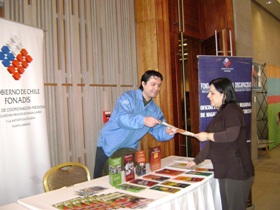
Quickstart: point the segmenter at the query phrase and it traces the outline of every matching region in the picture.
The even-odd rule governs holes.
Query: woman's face
[[[207,96],[210,101],[211,106],[215,107],[215,108],[219,109],[220,107],[223,103],[224,97],[224,93],[221,93],[217,91],[213,84],[211,84],[209,88],[209,92]]]

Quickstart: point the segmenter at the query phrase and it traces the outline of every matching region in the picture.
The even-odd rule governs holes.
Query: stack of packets
[[[107,189],[107,188],[100,186],[94,186],[92,187],[84,188],[77,191],[76,193],[80,196],[89,196],[94,195],[98,193]]]
[[[97,195],[93,195],[84,197],[80,197],[64,201],[59,203],[53,204],[53,207],[64,210],[67,209],[93,209],[97,210],[112,209],[137,209],[145,207],[148,204],[154,200],[146,198],[130,195],[125,193],[117,192],[114,192],[110,193]]]

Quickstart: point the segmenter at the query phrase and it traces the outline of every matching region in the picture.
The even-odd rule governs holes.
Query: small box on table
[[[143,150],[139,151],[138,150],[135,154],[136,170],[136,174],[139,176],[146,174],[146,162],[145,151]]]
[[[153,147],[149,149],[149,158],[150,170],[153,171],[154,171],[161,168],[161,147],[159,146],[155,146],[157,147]]]
[[[118,185],[122,183],[122,177],[121,173],[122,163],[122,157],[117,157],[119,158],[109,158],[109,181],[112,186],[114,186]]]
[[[135,178],[135,174],[134,169],[135,171],[134,163],[135,161],[134,154],[126,154],[128,155],[124,155],[124,164],[125,180],[128,181],[133,180]]]

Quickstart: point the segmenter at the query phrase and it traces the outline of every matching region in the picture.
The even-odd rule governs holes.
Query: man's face
[[[160,78],[155,76],[151,76],[147,82],[142,82],[143,90],[143,94],[144,98],[148,101],[152,98],[155,98],[159,93],[161,85],[161,81],[162,82]]]

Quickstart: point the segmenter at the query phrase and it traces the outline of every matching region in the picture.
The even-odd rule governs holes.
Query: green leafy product
[[[121,184],[122,182],[121,168],[122,164],[122,157],[117,157],[119,158],[109,158],[109,181],[112,186],[115,186]]]

